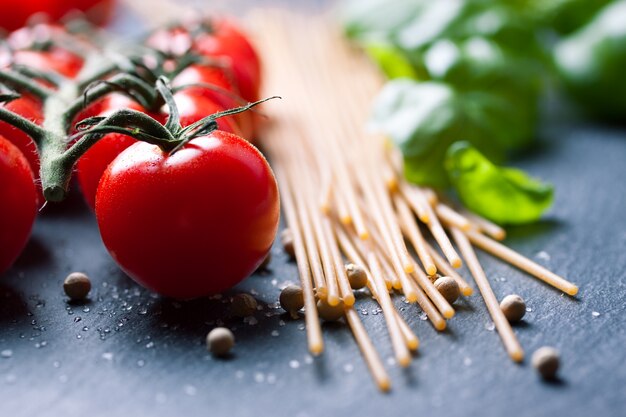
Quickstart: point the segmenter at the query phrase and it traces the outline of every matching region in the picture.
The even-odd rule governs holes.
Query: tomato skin
[[[109,165],[100,182],[97,193],[96,214],[103,242],[113,258],[124,271],[138,283],[162,295],[182,299],[200,297],[224,291],[250,275],[263,260],[270,248],[278,228],[279,214],[278,188],[269,164],[258,150],[243,139],[225,132],[215,131],[208,135],[193,139],[177,152],[169,156],[156,146],[140,142],[127,149]]]
[[[180,115],[180,122],[183,127],[187,126],[212,114],[225,110],[225,108],[210,99],[206,97],[190,95],[185,92],[181,92],[174,96]],[[218,129],[241,136],[243,134],[236,121],[234,116],[227,116],[216,119]]]
[[[180,56],[190,49],[209,58],[221,60],[224,65],[232,70],[232,75],[236,82],[242,97],[249,102],[257,101],[259,96],[261,77],[261,68],[259,56],[245,34],[231,21],[224,19],[211,19],[205,32],[192,37],[189,31],[183,27],[177,27],[156,31],[147,39],[146,44],[151,47],[168,54]]]
[[[15,145],[27,159],[37,184],[38,203],[42,204],[44,200],[43,195],[41,191],[39,178],[40,166],[36,145],[28,135],[21,130],[5,122],[0,121],[0,135]],[[43,120],[41,105],[36,99],[27,96],[23,96],[5,104],[1,104],[2,107],[24,117],[33,122],[40,125]]]
[[[173,87],[201,83],[212,85],[230,92],[236,96],[240,95],[237,85],[222,69],[214,67],[197,65],[191,65],[176,76],[172,82]],[[229,109],[237,107],[243,104],[235,98],[223,92],[201,87],[191,87],[185,89],[180,92],[190,96],[205,97],[216,103],[220,104],[223,109]],[[233,116],[240,130],[240,136],[251,141],[253,137],[253,121],[251,112],[243,112]]]
[[[211,21],[213,31],[196,36],[194,43],[194,49],[202,55],[224,59],[232,68],[242,96],[249,101],[257,101],[259,97],[261,78],[261,69],[259,57],[245,34],[232,21],[224,19],[215,19]]]
[[[76,166],[78,182],[86,202],[90,208],[95,209],[95,201],[98,184],[101,177],[110,163],[124,150],[135,143],[137,141],[129,136],[113,133],[105,136],[93,145],[78,161]],[[79,121],[89,117],[97,116],[101,116],[105,117],[122,108],[137,110],[145,113],[146,111],[142,106],[123,94],[113,93],[94,103],[80,113],[76,120]]]
[[[84,198],[89,207],[93,210],[95,210],[96,193],[99,182],[108,165],[124,150],[134,144],[136,140],[128,136],[114,133],[107,135],[101,139],[88,150],[79,160],[77,164],[77,180],[81,189]]]
[[[2,57],[3,66],[7,66],[13,63],[28,66],[41,71],[53,71],[66,77],[72,78],[75,77],[83,66],[83,59],[76,54],[55,44],[56,39],[66,35],[65,30],[62,26],[55,24],[40,23],[35,25],[21,28],[11,33],[7,39],[8,45],[15,51],[10,55],[4,53]],[[33,48],[33,44],[49,41],[53,44],[42,49]]]
[[[63,17],[70,11],[76,9],[83,11],[93,11],[93,13],[87,13],[87,17],[93,22],[100,25],[106,24],[112,15],[115,1],[113,0],[22,0],[20,1],[6,1],[2,2],[2,6],[3,12],[0,16],[0,27],[10,31],[17,29],[24,25],[32,15],[39,13],[45,13],[52,21],[57,21]]]
[[[14,63],[31,67],[41,71],[53,71],[66,77],[73,78],[76,76],[82,67],[83,63],[82,59],[70,52],[60,48],[53,47],[45,51],[23,50],[15,51],[13,57]]]
[[[0,260],[0,274],[6,271],[20,254],[29,238],[37,211],[37,198],[34,180],[28,161],[18,148],[5,138],[0,136]]]

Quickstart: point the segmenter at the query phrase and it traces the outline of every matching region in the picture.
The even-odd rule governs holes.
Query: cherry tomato
[[[185,95],[193,96],[206,97],[218,104],[224,109],[228,109],[240,106],[242,103],[235,98],[240,95],[236,84],[222,69],[214,67],[197,65],[191,65],[176,76],[172,82],[173,87],[202,83],[214,86],[218,89],[205,88],[203,87],[193,87],[187,88],[182,91]],[[240,136],[250,141],[253,137],[253,121],[251,112],[243,112],[233,116],[240,130]]]
[[[87,151],[79,160],[76,166],[77,172],[77,179],[86,202],[93,209],[95,209],[95,199],[97,187],[101,177],[109,164],[124,150],[137,141],[129,136],[113,133],[102,138]],[[143,107],[125,95],[113,93],[94,103],[86,109],[77,117],[77,121],[94,116],[108,116],[116,110],[124,108],[145,112]]]
[[[86,152],[79,160],[76,166],[77,170],[77,179],[86,202],[91,208],[95,210],[96,193],[99,181],[109,164],[124,150],[134,144],[137,140],[125,135],[113,133],[103,137]],[[209,115],[224,109],[207,98],[189,96],[183,93],[178,93],[175,98],[181,117],[181,123],[183,127],[195,122]],[[126,108],[147,112],[144,108],[126,96],[119,94],[112,94],[95,103],[79,115],[78,120],[93,116],[107,116],[119,109]],[[238,134],[239,130],[232,116],[218,119],[218,127],[222,130]],[[166,119],[167,114],[150,114],[150,116],[163,123]]]
[[[15,51],[13,57],[15,63],[31,67],[43,71],[54,71],[64,76],[71,78],[76,77],[82,66],[82,59],[75,55],[61,48],[53,47],[45,51],[37,51],[25,50]]]
[[[197,35],[193,35],[185,27],[177,27],[155,31],[146,42],[148,46],[174,56],[179,56],[185,53],[190,49],[209,58],[220,59],[226,68],[230,68],[242,97],[248,101],[258,101],[261,77],[260,61],[256,52],[251,43],[239,28],[232,22],[222,19],[213,19],[202,26],[195,22],[188,26],[199,25],[201,29]]]
[[[55,45],[55,39],[64,34],[64,29],[60,26],[52,24],[41,24],[22,28],[14,32],[8,37],[7,42],[14,50],[11,59],[12,63],[29,66],[41,71],[54,71],[62,75],[70,78],[75,77],[82,67],[83,63],[83,59],[79,56],[59,46]],[[33,45],[40,43],[45,43],[49,41],[52,45],[46,45],[40,48],[33,48]],[[6,61],[6,57],[3,57],[3,61]]]
[[[0,273],[6,271],[13,263],[23,249],[29,237],[37,211],[36,192],[33,175],[27,160],[17,147],[0,135],[0,265]]]
[[[182,27],[174,27],[157,30],[150,34],[146,42],[148,46],[171,56],[176,57],[181,56],[189,51],[193,43],[192,36],[188,30]]]
[[[86,12],[86,17],[94,23],[103,25],[107,23],[112,15],[115,0],[22,0],[20,1],[2,1],[2,8],[3,12],[0,16],[0,27],[10,31],[17,29],[27,23],[30,17],[41,12],[54,21],[57,21],[73,10],[78,10]]]
[[[215,19],[211,21],[212,31],[200,34],[194,39],[194,49],[201,54],[211,57],[223,58],[232,68],[242,95],[248,101],[258,101],[261,78],[260,60],[254,48],[246,36],[233,22],[223,19]]]
[[[182,91],[174,96],[179,112],[181,125],[185,127],[212,114],[225,110],[223,107],[207,97],[190,95]],[[233,116],[226,116],[216,120],[219,130],[224,131],[242,136],[242,132]],[[167,108],[163,111],[167,114]]]
[[[168,154],[156,146],[140,142],[125,150],[108,167],[100,182],[97,193],[96,214],[103,242],[113,258],[124,271],[138,283],[163,295],[183,299],[210,295],[230,288],[251,274],[263,260],[270,248],[278,227],[279,215],[279,201],[277,185],[269,164],[258,150],[242,138],[222,131],[215,131],[208,135],[193,139],[177,152]]]
[[[28,161],[35,178],[37,184],[39,184],[39,157],[37,151],[36,145],[28,135],[21,130],[14,127],[6,122],[0,121],[0,135],[10,141],[18,148]],[[23,96],[0,106],[38,124],[42,124],[43,118],[41,104],[36,100],[27,96]],[[39,185],[37,185],[38,204],[43,203],[44,199]]]

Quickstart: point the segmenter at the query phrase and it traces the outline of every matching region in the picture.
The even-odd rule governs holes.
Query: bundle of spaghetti
[[[283,96],[283,105],[267,107],[268,122],[261,141],[278,178],[287,225],[294,233],[295,254],[305,299],[305,313],[309,350],[317,356],[323,349],[322,330],[315,303],[326,303],[330,306],[343,306],[347,323],[379,388],[386,391],[391,384],[379,356],[354,307],[356,300],[343,264],[351,262],[363,268],[367,277],[367,288],[382,310],[391,344],[398,364],[408,367],[420,341],[394,303],[395,292],[402,294],[405,302],[417,304],[438,331],[446,329],[446,320],[454,317],[455,309],[439,292],[433,283],[441,275],[449,276],[457,283],[463,296],[472,295],[473,289],[457,270],[462,264],[461,253],[477,285],[509,355],[515,361],[520,361],[524,354],[513,330],[502,314],[486,274],[477,258],[472,245],[487,251],[570,295],[576,295],[576,286],[499,243],[506,235],[502,228],[472,213],[458,209],[431,189],[410,184],[402,176],[402,156],[382,136],[366,131],[370,104],[382,86],[383,78],[359,51],[351,48],[325,17],[300,16],[282,11],[260,11],[253,15],[267,76],[265,91]],[[419,310],[403,309],[406,314],[416,314]],[[459,250],[454,247],[448,233],[452,236]]]

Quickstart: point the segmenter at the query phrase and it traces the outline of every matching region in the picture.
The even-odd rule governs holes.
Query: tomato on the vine
[[[217,59],[226,69],[231,71],[242,97],[249,102],[258,100],[260,88],[261,74],[260,61],[256,52],[250,41],[234,23],[225,19],[211,19],[210,21],[201,23],[194,22],[189,25],[199,27],[192,35],[191,30],[181,26],[157,31],[152,34],[145,43],[149,46],[170,55],[179,56],[190,50],[211,59]]]
[[[48,50],[39,51],[29,50],[23,50],[15,51],[13,55],[13,62],[17,64],[28,66],[41,71],[53,71],[67,77],[72,78],[76,76],[80,70],[83,63],[82,59],[70,52],[60,48],[53,47]]]
[[[217,293],[233,286],[251,274],[263,260],[270,248],[277,230],[279,217],[279,201],[277,184],[268,163],[257,149],[242,138],[219,130],[189,141],[179,151],[167,153],[157,146],[139,142],[122,152],[108,167],[101,180],[97,191],[96,214],[103,242],[114,259],[123,270],[138,283],[163,295],[178,298],[193,298]]]
[[[232,68],[242,95],[248,101],[258,101],[261,81],[261,69],[259,57],[246,35],[231,21],[224,19],[215,19],[211,22],[211,30],[200,34],[195,39],[194,50],[203,55],[225,59],[227,64]]]
[[[106,135],[93,145],[89,149],[77,162],[77,179],[86,202],[91,208],[95,210],[97,186],[108,165],[124,150],[134,144],[136,140],[126,135],[115,133],[111,133]],[[183,92],[176,94],[175,98],[180,114],[180,123],[184,127],[212,114],[225,109],[205,97],[195,97],[187,95]],[[111,94],[95,103],[82,112],[76,120],[80,120],[94,116],[107,116],[115,111],[123,108],[136,110],[147,113],[146,109],[125,95],[119,94]],[[218,128],[231,133],[239,134],[239,130],[232,116],[217,119]],[[165,112],[148,114],[157,120],[163,123],[168,116]]]
[[[37,211],[37,195],[33,175],[29,163],[17,147],[0,135],[0,260],[0,273],[6,271],[20,254],[28,240]]]
[[[0,121],[0,135],[14,144],[28,160],[30,166],[37,184],[39,183],[39,158],[35,144],[29,136],[21,130],[5,122]],[[27,96],[23,96],[0,106],[40,125],[43,120],[41,105],[36,99]],[[43,196],[39,187],[37,187],[38,191],[38,202],[43,204]]]
[[[190,87],[186,88],[181,92],[189,96],[205,97],[220,105],[224,109],[228,109],[240,106],[242,102],[236,98],[240,96],[239,90],[234,80],[231,80],[227,73],[223,69],[216,67],[197,65],[190,65],[178,74],[172,81],[172,86],[176,87],[185,86],[189,86],[195,84],[207,84],[216,88],[202,87]],[[248,112],[243,112],[233,116],[240,131],[240,135],[246,139],[251,140],[253,136],[253,124],[252,113]]]
[[[173,95],[180,115],[180,122],[183,128],[210,115],[227,109],[207,97],[190,95],[185,92],[181,92]],[[216,120],[219,130],[235,134],[239,136],[244,136],[234,116],[221,117]]]
[[[65,28],[54,24],[38,24],[31,27],[24,27],[15,31],[8,37],[7,42],[13,50],[10,56],[5,55],[2,58],[4,65],[11,64],[16,64],[28,66],[41,71],[53,71],[66,77],[72,78],[76,76],[82,67],[83,63],[83,59],[78,55],[66,49],[55,44],[58,37],[64,35]]]

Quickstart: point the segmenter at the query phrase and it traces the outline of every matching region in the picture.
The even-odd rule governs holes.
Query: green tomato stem
[[[62,75],[55,73],[51,71],[44,71],[33,68],[28,66],[22,65],[13,65],[12,69],[17,72],[27,77],[31,78],[40,79],[47,82],[55,87],[57,87],[68,79]]]
[[[65,140],[58,140],[50,141],[51,145],[42,149],[41,166],[41,175],[44,197],[49,201],[62,201],[66,196],[73,168],[77,161],[87,150],[108,133],[120,133],[148,143],[156,144],[166,151],[175,147],[178,141],[166,128],[157,121],[145,114],[134,110],[124,109],[116,112],[104,119],[94,127],[83,133],[81,138],[68,148]]]
[[[180,115],[174,98],[171,90],[168,85],[168,78],[161,76],[156,82],[156,88],[158,92],[165,102],[168,108],[169,114],[166,123],[165,127],[176,136],[181,130],[182,132],[182,127],[180,123]]]
[[[0,72],[0,82],[17,89],[21,91],[26,91],[40,99],[44,100],[54,94],[54,91],[40,84],[28,77],[12,70],[4,70]]]
[[[121,92],[137,102],[147,109],[151,109],[154,105],[156,98],[153,87],[144,81],[137,77],[129,74],[117,74],[109,79],[98,84],[91,88],[87,88],[82,96],[75,99],[65,111],[63,117],[66,130],[69,130],[72,122],[77,115],[82,110],[89,104],[113,92]]]
[[[39,148],[39,144],[43,141],[46,134],[45,130],[41,127],[29,120],[6,109],[0,106],[0,120],[1,120],[23,131],[30,136]]]

